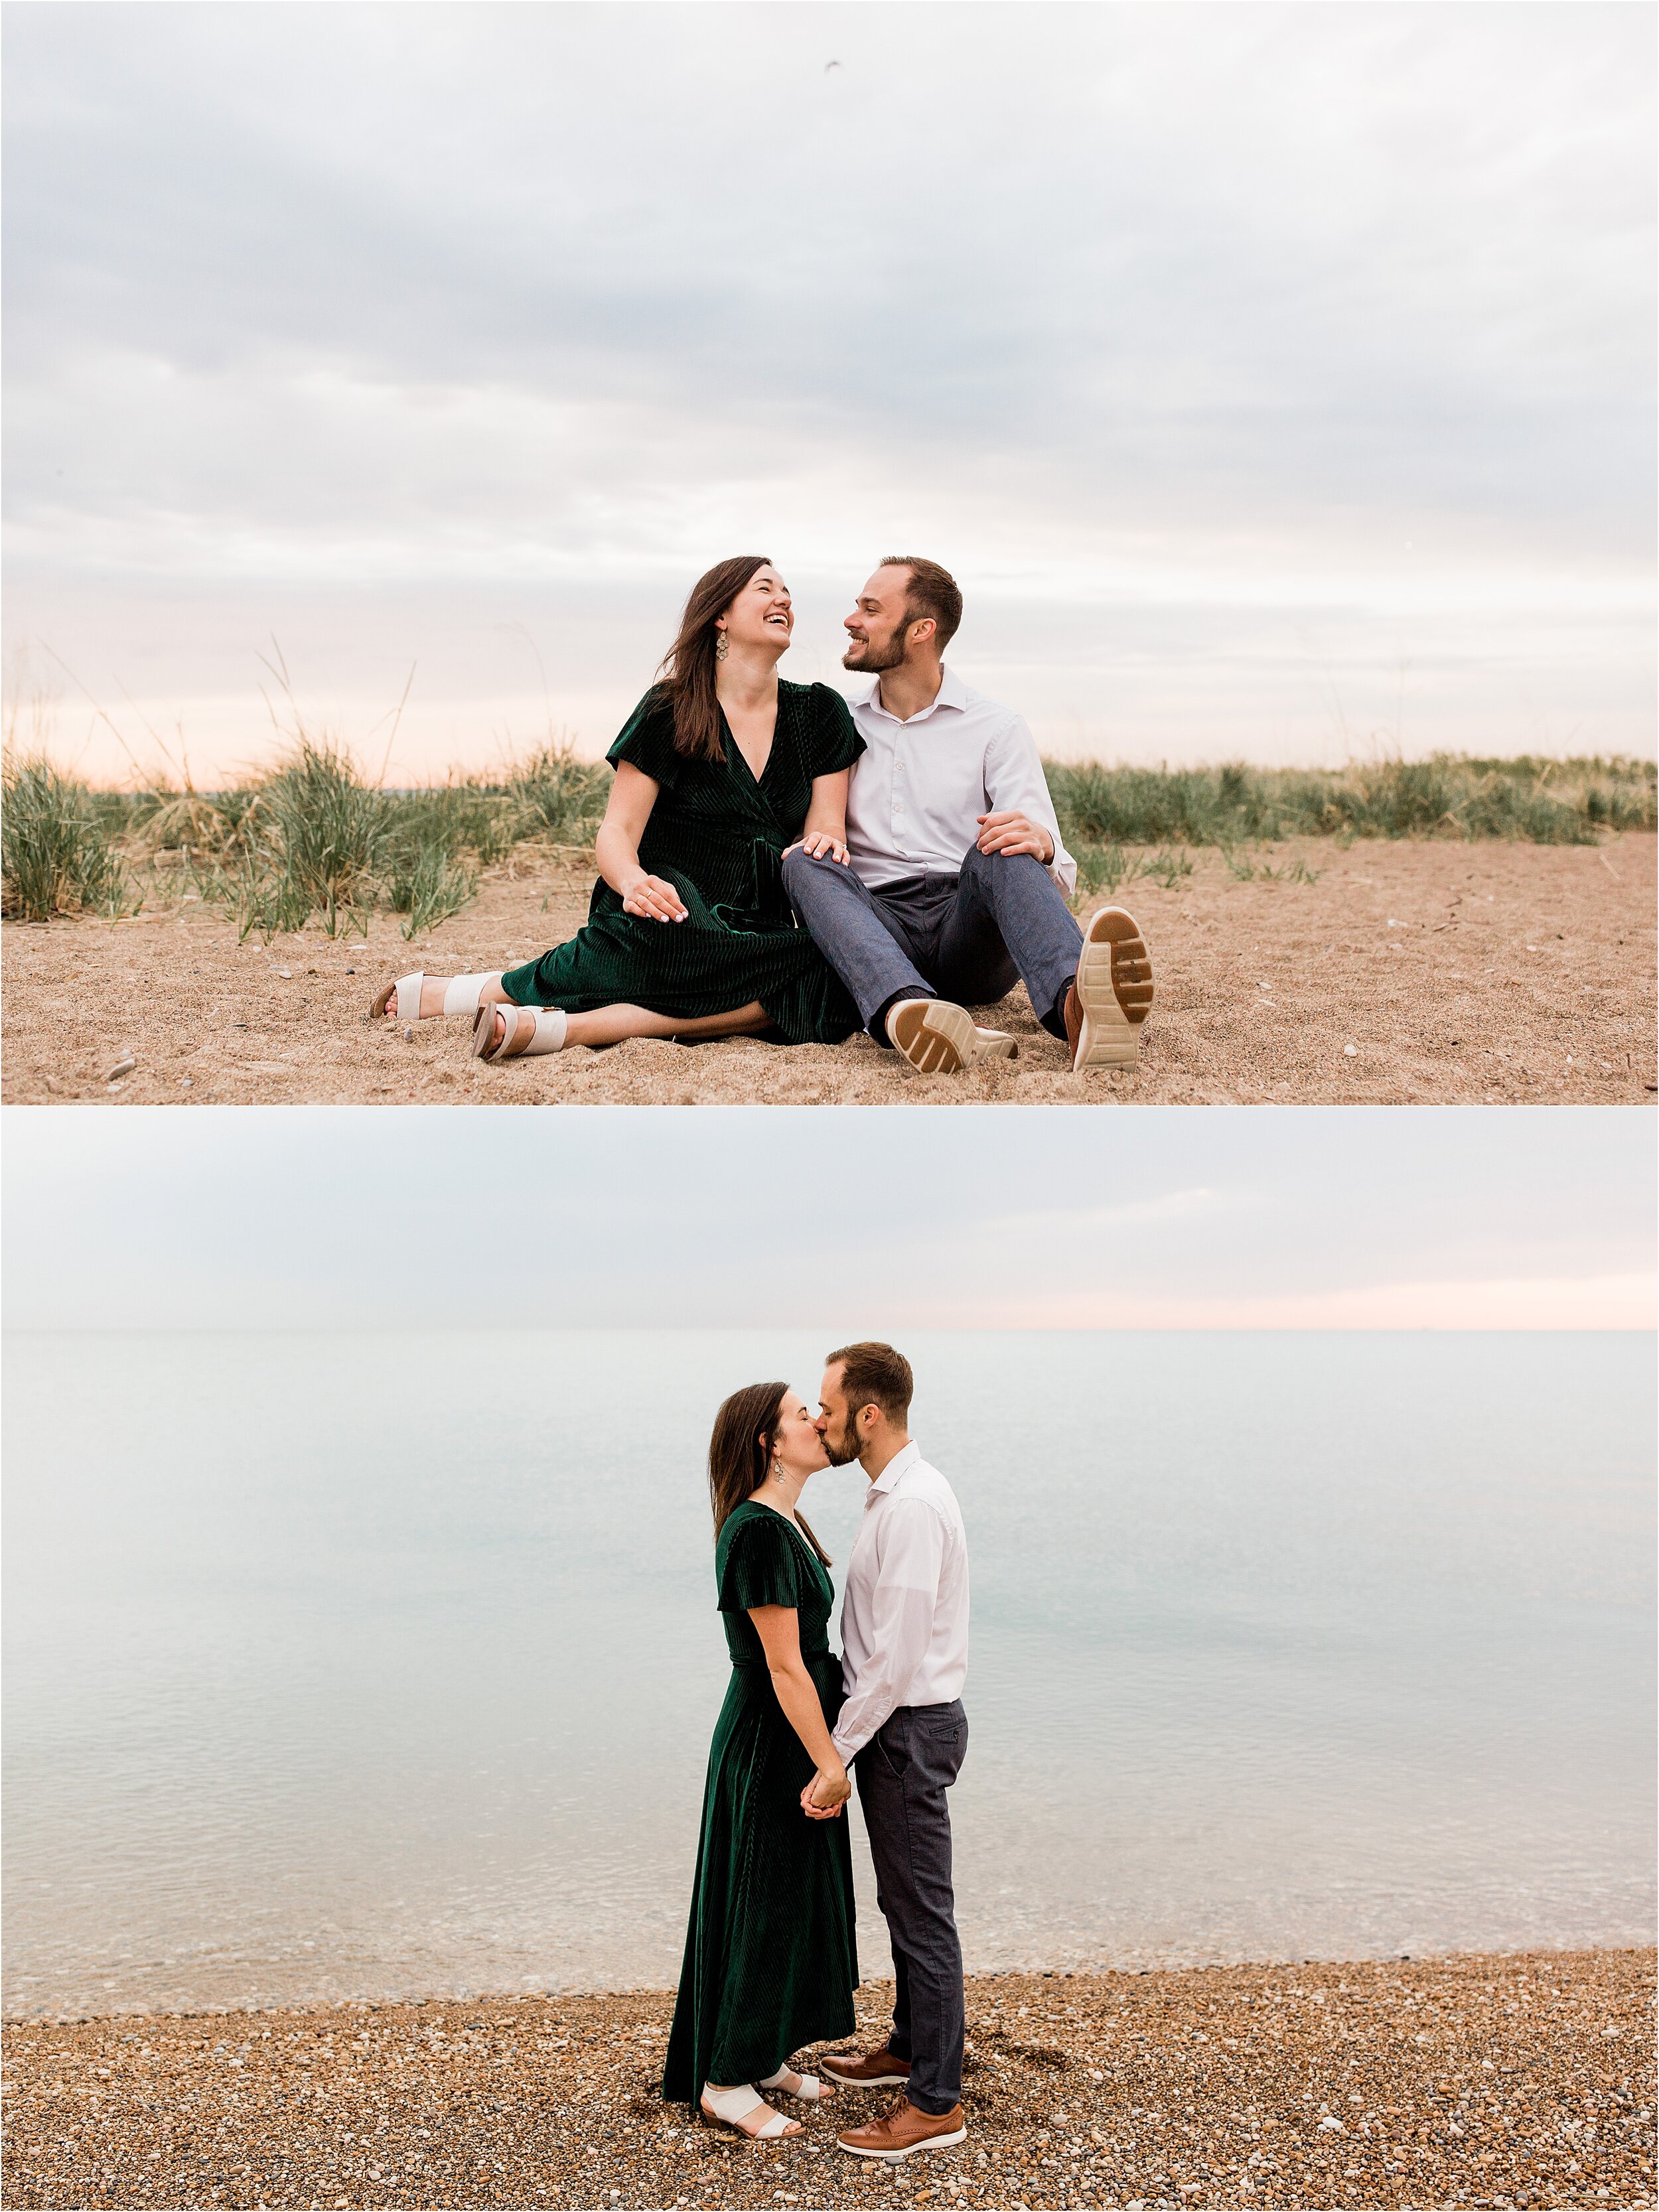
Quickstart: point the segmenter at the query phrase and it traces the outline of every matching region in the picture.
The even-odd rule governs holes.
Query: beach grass
[[[1044,767],[1063,833],[1071,849],[1139,846],[1235,848],[1301,837],[1516,837],[1542,844],[1592,844],[1608,830],[1653,828],[1656,817],[1656,764],[1628,758],[1498,759],[1438,754],[1421,762],[1388,758],[1332,770],[1258,769],[1242,763],[1175,771],[1049,761]]]
[[[45,757],[6,760],[0,769],[0,822],[4,825],[0,857],[0,909],[7,918],[41,921],[90,911],[113,917],[137,902],[126,869],[110,844],[106,811],[85,787],[64,775]]]
[[[344,750],[303,735],[264,775],[216,793],[162,781],[132,792],[93,791],[39,755],[6,762],[3,830],[5,913],[28,919],[131,911],[143,897],[180,889],[234,914],[240,935],[267,938],[299,929],[315,918],[329,936],[359,929],[377,908],[404,917],[404,935],[411,938],[459,911],[475,896],[481,874],[531,841],[556,848],[591,848],[610,783],[607,770],[550,744],[493,775],[453,775],[441,787],[388,791],[372,787]]]
[[[329,935],[360,931],[368,913],[392,911],[411,939],[467,906],[485,870],[509,860],[522,848],[590,849],[610,788],[605,767],[552,743],[490,775],[453,773],[441,786],[392,791],[370,784],[348,751],[303,732],[269,770],[234,787],[209,793],[166,781],[131,792],[94,791],[52,766],[45,751],[7,759],[4,774],[4,912],[33,921],[90,912],[113,917],[185,883],[197,898],[234,913],[240,936],[275,937],[317,920]],[[1421,762],[1386,759],[1330,770],[1258,769],[1241,763],[1180,770],[1053,761],[1043,763],[1064,839],[1078,861],[1080,899],[1146,878],[1173,890],[1192,872],[1194,849],[1218,848],[1237,880],[1316,881],[1307,852],[1270,853],[1291,840],[1504,838],[1549,845],[1594,844],[1610,833],[1656,826],[1656,766],[1629,758],[1501,759],[1439,755]]]

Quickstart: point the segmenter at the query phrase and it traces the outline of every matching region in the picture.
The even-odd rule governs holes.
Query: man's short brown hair
[[[849,1413],[854,1416],[866,1405],[875,1404],[894,1426],[902,1427],[906,1422],[914,1390],[913,1371],[908,1360],[889,1344],[875,1341],[860,1341],[830,1353],[825,1366],[842,1365],[844,1387]]]
[[[942,565],[921,556],[884,556],[878,565],[901,567],[911,571],[906,595],[905,623],[926,618],[935,621],[937,645],[941,653],[959,628],[963,612],[963,596],[954,579]]]

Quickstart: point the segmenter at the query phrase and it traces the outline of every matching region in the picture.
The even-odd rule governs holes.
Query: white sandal
[[[826,2087],[819,2077],[808,2074],[798,2074],[786,2065],[772,2076],[758,2081],[757,2087],[769,2092],[778,2091],[803,2101],[815,2101],[834,2094],[834,2089]],[[792,2079],[799,2085],[793,2090],[787,2086]]]
[[[787,2135],[801,2132],[800,2124],[775,2112],[757,2130],[744,2127],[741,2123],[755,2111],[765,2108],[764,2100],[748,2084],[731,2090],[715,2090],[705,2082],[699,2106],[707,2117],[730,2126],[755,2141],[774,2140]]]
[[[568,1020],[563,1010],[521,1007],[509,1002],[481,1005],[475,1014],[472,1048],[473,1057],[494,1062],[521,1056],[530,1056],[557,1052],[565,1046]],[[503,1018],[503,1033],[499,1043],[494,1040],[495,1019],[498,1012]]]
[[[420,1009],[425,976],[423,971],[416,971],[384,987],[371,1004],[371,1019],[392,1013],[394,997],[396,1019],[410,1023],[423,1018]],[[447,980],[441,1012],[444,1016],[477,1013],[484,988],[501,984],[501,971],[489,974],[461,975]]]

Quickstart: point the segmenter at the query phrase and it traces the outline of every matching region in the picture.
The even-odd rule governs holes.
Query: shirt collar
[[[947,665],[942,665],[940,688],[932,704],[898,726],[908,728],[926,720],[943,708],[964,711],[968,703],[968,686]],[[879,678],[859,703],[886,719],[897,722],[898,718],[890,714],[881,702]]]
[[[896,1454],[877,1479],[871,1485],[867,1503],[872,1501],[877,1493],[889,1493],[895,1488],[902,1476],[920,1458],[920,1445],[913,1439]]]

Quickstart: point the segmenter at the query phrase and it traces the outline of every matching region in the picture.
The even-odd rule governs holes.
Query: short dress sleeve
[[[605,757],[613,769],[625,761],[663,787],[672,788],[686,763],[673,745],[673,717],[672,705],[662,686],[653,686],[636,706]]]
[[[865,741],[859,734],[845,698],[830,685],[819,684],[813,685],[815,711],[810,772],[813,777],[829,775],[850,768],[866,750]]]
[[[781,1517],[767,1510],[751,1515],[734,1531],[720,1572],[718,1608],[722,1612],[743,1612],[753,1607],[778,1606],[799,1609],[802,1602],[802,1562],[799,1542]]]

